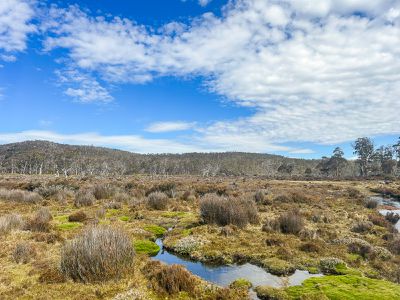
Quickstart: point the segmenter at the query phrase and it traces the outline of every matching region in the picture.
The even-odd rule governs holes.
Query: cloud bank
[[[253,108],[256,112],[250,117],[232,121],[221,120],[212,124],[197,127],[198,136],[193,137],[193,143],[202,143],[218,148],[252,151],[256,152],[274,148],[280,149],[280,143],[305,141],[323,144],[332,144],[348,141],[364,135],[373,136],[398,133],[400,102],[400,5],[398,0],[312,0],[308,1],[294,0],[238,0],[229,2],[224,8],[222,17],[207,13],[188,23],[173,22],[160,28],[149,28],[122,17],[96,16],[82,10],[77,6],[62,8],[53,6],[48,12],[48,16],[42,26],[46,28],[45,50],[66,49],[66,67],[74,69],[75,77],[88,76],[86,83],[78,87],[69,87],[65,93],[84,102],[112,101],[111,93],[98,80],[110,84],[145,84],[162,76],[201,76],[211,92],[222,96],[240,106]],[[32,29],[27,25],[16,35],[21,37],[10,49],[24,49],[26,34]],[[24,25],[29,19],[29,13],[24,13],[22,19]],[[5,0],[9,3],[17,1]]]

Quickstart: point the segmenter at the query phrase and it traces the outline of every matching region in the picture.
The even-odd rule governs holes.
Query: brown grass
[[[221,197],[215,194],[208,194],[201,199],[200,206],[201,216],[206,223],[211,224],[216,224],[220,226],[225,226],[230,224],[235,225],[241,228],[245,227],[249,223],[258,223],[258,213],[256,205],[253,201],[242,198],[231,198]]]
[[[119,278],[126,273],[132,268],[134,253],[132,243],[128,236],[120,230],[110,227],[91,227],[76,238],[69,242],[63,247],[61,255],[61,270],[64,275],[71,278],[76,281],[89,282],[104,281],[115,278]]]

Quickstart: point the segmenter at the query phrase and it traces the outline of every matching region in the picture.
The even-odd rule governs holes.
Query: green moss
[[[320,273],[320,270],[316,267],[308,267],[307,270],[310,274],[316,274]]]
[[[374,300],[378,298],[383,300],[396,299],[400,299],[400,285],[395,284],[387,281],[367,278],[353,275],[334,275],[315,278],[311,278],[303,282],[302,286],[296,286],[287,288],[286,291],[293,299],[308,299],[317,294],[321,294],[332,300],[356,300],[360,299],[367,300]],[[320,297],[319,299],[324,299]]]
[[[246,279],[242,278],[238,278],[240,279],[237,279],[230,284],[230,288],[237,289],[250,289],[252,287],[252,283]]]
[[[134,246],[136,253],[143,254],[147,254],[151,256],[155,256],[160,251],[160,247],[155,243],[151,241],[147,240],[138,240],[134,242]]]
[[[189,213],[183,212],[179,212],[180,211],[176,212],[165,212],[161,215],[162,217],[171,218],[180,218],[184,217]]]
[[[145,228],[143,229],[154,234],[158,237],[160,237],[164,235],[167,230],[163,227],[156,225],[148,225],[142,228]]]
[[[65,222],[67,223],[62,223],[57,225],[57,228],[64,231],[71,230],[78,228],[82,226],[82,223],[76,222]]]
[[[130,221],[130,217],[128,216],[121,216],[119,219],[122,221],[126,222]]]
[[[62,223],[68,222],[68,215],[60,215],[62,216],[58,216],[54,217],[54,220]]]
[[[106,213],[106,217],[111,217],[115,216],[120,213],[120,210],[116,209],[108,209]]]

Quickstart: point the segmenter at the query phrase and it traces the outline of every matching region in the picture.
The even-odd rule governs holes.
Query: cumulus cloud
[[[34,16],[34,7],[35,1],[31,0],[2,0],[0,3],[0,53],[4,52],[8,53],[20,51],[24,51],[26,48],[27,39],[28,35],[36,30],[35,26],[31,22]],[[1,58],[7,61],[13,61],[12,56],[3,54]]]
[[[157,122],[150,125],[146,130],[146,131],[154,133],[174,132],[175,131],[183,131],[191,129],[194,127],[195,123],[191,122],[173,121],[175,122]]]
[[[237,0],[227,4],[221,17],[208,13],[187,24],[166,24],[163,31],[141,26],[128,19],[119,18],[93,17],[75,7],[64,9],[52,9],[53,20],[52,37],[46,40],[46,49],[67,48],[70,61],[83,70],[94,72],[104,80],[115,83],[146,83],[159,76],[204,76],[211,91],[224,96],[239,105],[254,108],[256,114],[247,118],[231,121],[220,121],[199,129],[201,141],[218,147],[256,149],[262,149],[290,141],[305,141],[330,144],[347,141],[360,136],[398,133],[398,120],[400,85],[400,6],[397,0],[312,0],[308,1],[292,0],[273,1]]]
[[[100,85],[98,81],[87,74],[82,73],[76,70],[72,69],[72,70],[55,71],[60,83],[67,87],[64,93],[79,102],[84,103],[100,102],[105,103],[112,101],[113,97],[109,93],[107,89]]]
[[[203,7],[208,5],[212,0],[200,0],[198,1],[200,6],[204,6]]]

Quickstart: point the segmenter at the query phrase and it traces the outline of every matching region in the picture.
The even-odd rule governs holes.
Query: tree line
[[[129,152],[99,147],[66,145],[43,141],[30,141],[19,143],[0,145],[0,174],[54,174],[58,176],[86,176],[97,175],[106,176],[139,174],[162,175],[198,175],[207,177],[216,176],[263,176],[273,178],[344,178],[378,176],[398,176],[400,168],[400,140],[394,145],[375,147],[371,139],[364,137],[358,139],[352,144],[357,160],[347,160],[344,156],[344,152],[340,147],[336,147],[331,156],[320,159],[297,159],[276,155],[234,152],[220,153],[155,154],[137,154]]]

